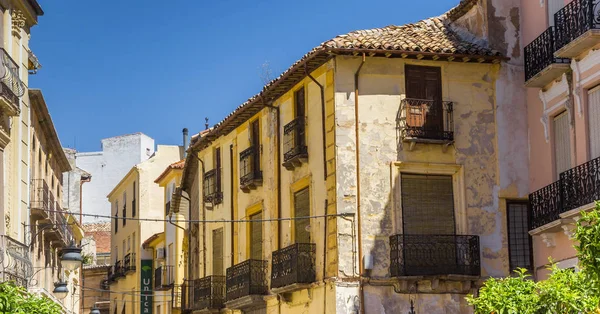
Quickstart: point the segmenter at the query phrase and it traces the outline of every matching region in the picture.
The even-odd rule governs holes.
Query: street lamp
[[[95,304],[94,305],[91,309],[89,314],[101,314],[100,310],[99,310]]]
[[[72,243],[63,249],[62,248],[61,264],[66,270],[73,271],[77,269],[81,266],[83,259],[81,253],[83,248],[77,247]]]
[[[59,299],[63,299],[68,295],[69,291],[67,285],[67,283],[63,281],[59,281],[59,282],[54,283],[54,287],[53,294]]]

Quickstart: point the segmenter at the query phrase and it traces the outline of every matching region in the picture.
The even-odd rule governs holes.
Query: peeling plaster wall
[[[363,255],[372,255],[373,262],[372,278],[389,278],[389,236],[401,232],[401,227],[396,225],[394,216],[401,212],[392,202],[391,197],[396,188],[390,178],[390,164],[397,161],[425,163],[461,165],[464,171],[464,186],[458,187],[465,196],[465,207],[454,209],[466,217],[465,234],[479,235],[481,240],[482,276],[505,276],[508,272],[505,227],[505,217],[500,208],[499,199],[501,175],[498,156],[495,89],[499,65],[425,61],[379,58],[367,58],[360,75],[359,108],[362,237]],[[443,99],[454,101],[455,143],[444,153],[440,144],[417,144],[412,152],[408,150],[408,145],[398,142],[396,119],[401,100],[405,95],[404,67],[406,63],[441,67]],[[354,74],[360,63],[360,58],[350,57],[336,57],[336,95],[337,196],[338,212],[356,213],[356,176],[354,104]],[[407,307],[407,296],[390,292],[391,287],[378,287],[366,285],[365,291],[367,312],[376,313],[384,312],[395,313]],[[357,231],[346,221],[338,220],[339,276],[350,276],[358,271],[357,244],[352,242],[350,235]],[[469,312],[461,306],[465,293],[420,294],[423,313],[438,313],[443,309],[448,313],[460,313]],[[346,314],[345,302],[347,291],[337,288],[338,312]],[[385,299],[382,312],[374,309],[379,299]],[[512,178],[509,171],[506,180],[511,182],[520,180]]]

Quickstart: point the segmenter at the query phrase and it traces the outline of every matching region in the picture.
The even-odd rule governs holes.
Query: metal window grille
[[[531,271],[533,269],[532,258],[532,250],[531,237],[528,232],[528,203],[526,202],[508,202],[507,205],[508,232],[510,269],[513,270],[517,268],[524,268]]]

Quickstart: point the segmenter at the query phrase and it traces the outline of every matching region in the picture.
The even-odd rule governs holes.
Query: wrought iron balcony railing
[[[183,293],[184,289],[183,285],[177,284],[175,286],[174,284],[171,294],[172,299],[171,297],[172,302],[171,303],[171,307],[174,309],[181,309],[184,304],[184,297]]]
[[[390,237],[390,261],[391,259],[390,269],[391,277],[414,276],[455,275],[480,276],[480,254],[479,237],[471,235],[432,235],[428,234],[416,235],[398,234]]]
[[[524,48],[525,70],[525,81],[529,80],[549,66],[556,63],[567,64],[571,63],[569,58],[558,58],[553,55],[556,50],[554,28],[550,27]]]
[[[249,190],[262,183],[262,172],[260,169],[260,156],[259,147],[251,146],[240,153],[240,185],[243,190]]]
[[[272,256],[271,288],[279,288],[289,286],[295,284],[309,284],[315,282],[316,278],[315,258],[316,250],[315,244],[311,243],[297,243],[274,252]]]
[[[114,278],[117,279],[125,277],[125,268],[122,261],[120,261],[120,260],[116,262],[114,266]]]
[[[283,144],[284,152],[284,165],[293,163],[295,161],[300,162],[308,157],[308,153],[305,134],[305,116],[299,116],[284,126]]]
[[[268,285],[266,276],[268,265],[268,261],[264,260],[259,260],[249,259],[226,269],[226,300],[229,301],[243,297],[253,295],[265,295],[268,291]]]
[[[112,266],[110,266],[107,271],[107,279],[106,279],[109,284],[114,283],[116,281],[115,274],[114,265]]]
[[[28,248],[26,245],[6,235],[0,235],[0,261],[2,265],[2,269],[0,269],[0,282],[13,281],[20,286],[27,287],[28,283],[28,279],[32,274],[33,267],[31,261]]]
[[[25,91],[25,87],[19,76],[19,69],[16,62],[14,61],[4,49],[0,48],[0,58],[2,65],[0,72],[0,97],[4,97],[7,101],[11,103],[13,108],[10,114],[18,114],[20,108],[19,97],[23,96]]]
[[[409,140],[432,140],[451,141],[454,139],[453,110],[453,103],[448,101],[425,100],[421,99],[406,98],[401,101],[401,109],[398,114],[397,120],[400,131],[403,138]]]
[[[225,289],[226,281],[225,276],[208,276],[201,279],[191,280],[186,280],[184,284],[184,291],[182,292],[185,297],[185,309],[190,311],[201,310],[217,310],[224,307],[225,297]]]
[[[534,192],[529,195],[530,207],[530,230],[538,228],[554,221],[560,219],[560,214],[594,202],[600,199],[600,158],[595,158],[585,163],[570,169],[560,174],[559,180]]]
[[[45,179],[33,179],[32,182],[32,191],[30,195],[31,200],[30,202],[31,210],[31,214],[33,218],[38,219],[44,219],[48,218],[49,214],[48,210],[49,208],[49,194],[50,194],[48,185]]]
[[[600,0],[574,0],[555,13],[554,18],[555,22],[556,50],[560,49],[590,30],[596,29],[600,29]]]
[[[136,254],[134,253],[128,253],[124,258],[124,264],[125,272],[134,272],[136,269]]]
[[[174,278],[173,274],[174,266],[168,266],[162,265],[155,269],[155,273],[154,280],[156,290],[167,290],[172,288],[174,284]]]
[[[221,173],[220,169],[213,169],[208,171],[204,174],[203,186],[203,190],[204,202],[216,204],[220,204],[223,199],[223,194],[221,190],[221,181],[220,179]]]

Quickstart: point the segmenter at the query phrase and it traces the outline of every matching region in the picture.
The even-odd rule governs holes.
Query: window
[[[131,236],[128,236],[127,241],[127,252],[130,252],[131,250]]]
[[[123,197],[123,207],[122,212],[123,222],[123,226],[125,226],[127,221],[126,218],[127,217],[126,212],[126,203],[127,205],[126,196],[126,192],[124,192]]]
[[[124,238],[122,241],[122,258],[124,258],[124,256],[125,256],[127,252],[126,247],[126,241]]]
[[[524,268],[533,271],[532,256],[532,250],[531,237],[528,232],[528,201],[507,201],[507,216],[509,251],[509,255],[510,271],[514,270],[517,268]]]
[[[250,242],[251,240],[250,247],[250,258],[253,259],[261,260],[263,255],[262,252],[262,220],[262,212],[260,212],[250,216]]]
[[[115,258],[114,261],[115,259],[115,265],[117,260],[118,262],[118,246],[115,246],[115,249],[114,254]]]
[[[308,187],[307,187],[295,193],[294,194],[294,217],[306,217],[310,216],[310,206],[309,191]],[[296,243],[310,243],[310,233],[309,229],[310,225],[310,219],[295,219],[294,222],[294,239]]]
[[[214,158],[215,167],[216,171],[215,186],[215,192],[219,194],[222,190],[221,183],[221,151],[219,147],[215,149]]]
[[[600,85],[588,91],[588,100],[589,116],[588,123],[589,129],[590,155],[590,159],[594,159],[600,157],[600,124],[596,122],[600,121]]]
[[[136,252],[136,234],[137,233],[133,232],[132,237],[132,248],[133,252]]]
[[[223,270],[224,261],[223,260],[223,249],[224,245],[223,240],[223,227],[212,231],[212,248],[213,266],[212,275],[224,275]]]
[[[136,183],[134,180],[133,184],[132,201],[132,205],[131,209],[132,213],[132,217],[135,217],[136,215]]]
[[[260,170],[260,129],[259,120],[257,119],[252,122],[251,123],[251,136],[250,141],[251,139],[251,144],[254,148],[253,165],[253,171],[256,172]]]
[[[162,314],[161,309],[161,305],[157,305],[157,312],[158,314]]]
[[[301,89],[297,90],[294,94],[295,116],[298,117],[304,117],[305,115],[305,90],[303,86]]]
[[[115,235],[118,231],[118,216],[119,208],[118,201],[115,201],[115,216],[114,220],[115,230]]]
[[[559,11],[564,5],[564,0],[549,0],[547,1],[548,7],[547,6],[548,20],[548,25],[550,26],[554,26],[554,17],[555,13]]]
[[[406,81],[405,85],[406,89],[406,98],[414,100],[426,100],[421,107],[412,105],[407,113],[406,119],[408,128],[421,128],[429,134],[433,134],[444,130],[442,95],[441,68],[437,67],[406,65],[405,69]]]
[[[438,175],[401,174],[401,194],[402,210],[403,234],[424,234],[455,235],[454,201],[453,196],[452,176]]]
[[[570,126],[568,113],[566,111],[554,117],[553,126],[553,137],[556,178],[561,173],[571,168],[571,159],[570,136]]]

